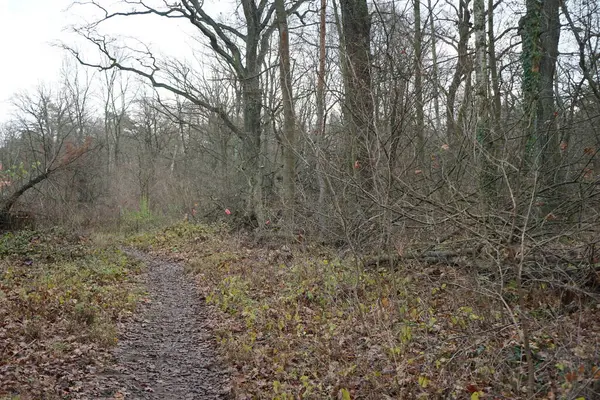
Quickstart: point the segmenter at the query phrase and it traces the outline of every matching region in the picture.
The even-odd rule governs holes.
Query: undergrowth
[[[221,320],[216,331],[221,349],[234,369],[233,386],[237,399],[263,398],[282,399],[414,399],[421,398],[476,399],[480,398],[511,399],[526,397],[526,366],[519,330],[514,324],[514,314],[524,313],[530,321],[536,372],[536,398],[591,399],[600,392],[600,309],[595,304],[580,304],[576,311],[568,310],[561,304],[559,295],[542,286],[529,286],[526,310],[518,310],[513,282],[502,286],[481,277],[475,273],[447,266],[406,265],[399,270],[365,269],[352,259],[337,259],[329,249],[307,246],[293,250],[286,245],[256,247],[244,238],[230,236],[223,228],[181,224],[154,234],[139,235],[130,241],[138,247],[184,261],[190,273],[196,275],[208,301],[219,310]]]
[[[76,392],[79,378],[105,357],[105,349],[115,344],[117,340],[116,323],[131,314],[141,293],[131,277],[140,268],[114,246],[98,246],[86,239],[71,237],[58,229],[43,232],[29,231],[3,234],[0,238],[0,344],[0,398],[32,398],[36,399],[69,398],[71,390]]]

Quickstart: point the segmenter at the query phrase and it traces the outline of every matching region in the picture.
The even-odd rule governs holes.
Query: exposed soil
[[[211,333],[209,329],[210,321],[209,313],[193,282],[185,276],[182,265],[175,263],[158,260],[136,250],[126,250],[129,255],[145,262],[148,267],[143,279],[148,291],[148,302],[133,321],[124,326],[114,353],[114,363],[104,367],[84,381],[77,399],[171,399],[183,400],[226,399],[230,397],[227,382],[227,373],[218,362]]]

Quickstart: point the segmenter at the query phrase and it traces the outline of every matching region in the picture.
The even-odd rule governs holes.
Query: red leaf
[[[566,150],[568,146],[567,142],[563,141],[560,144],[560,148],[562,151]]]
[[[468,384],[466,387],[466,390],[471,394],[479,391],[479,389],[476,385],[472,384]]]
[[[556,220],[557,218],[557,216],[552,213],[548,213],[550,214],[546,215],[545,219],[549,221]]]

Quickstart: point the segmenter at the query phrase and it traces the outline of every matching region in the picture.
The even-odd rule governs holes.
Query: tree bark
[[[32,188],[39,183],[40,183],[49,177],[52,171],[43,172],[32,178],[9,196],[2,204],[0,207],[0,218],[6,218],[15,204],[22,195],[28,190]]]
[[[494,0],[488,0],[488,64],[490,72],[492,93],[490,93],[492,99],[491,104],[492,117],[491,120],[491,128],[495,139],[500,139],[498,136],[500,130],[501,104],[500,81],[498,70],[498,64],[495,47],[494,24]]]
[[[420,0],[413,0],[414,6],[414,44],[414,72],[415,76],[414,87],[415,98],[414,102],[415,108],[415,135],[416,141],[415,152],[418,166],[422,167],[424,162],[424,146],[425,142],[424,135],[424,115],[423,92],[422,78],[423,74],[422,59],[422,38],[421,11]]]
[[[542,183],[547,188],[553,187],[557,183],[558,169],[560,162],[560,156],[555,101],[554,84],[561,26],[559,12],[561,0],[547,0],[543,2],[540,40],[542,51],[542,56],[540,64],[540,91],[538,111],[538,125],[542,130],[539,134],[540,140],[539,147]],[[544,211],[544,216],[550,214],[560,201],[560,194],[558,190],[550,190],[546,201],[547,207]]]
[[[558,46],[560,34],[560,23],[559,14],[560,0],[550,0],[542,2],[535,0],[526,0],[527,10],[525,17],[520,21],[520,29],[523,45],[522,60],[524,105],[525,158],[527,162],[528,170],[534,170],[539,175],[539,183],[542,190],[553,186],[557,175],[556,167],[560,162],[560,158],[556,125],[554,89],[554,79],[558,54]],[[544,199],[540,198],[539,203],[543,204],[540,216],[544,216],[551,212],[558,201],[558,194],[554,191],[545,191]]]
[[[358,142],[356,157],[358,162],[355,166],[355,170],[359,170],[363,182],[367,188],[371,186],[373,177],[372,173],[373,131],[373,102],[371,90],[371,70],[370,39],[371,19],[366,0],[340,0],[342,18],[344,51],[347,61],[347,79],[348,85],[346,89],[345,99],[346,111],[349,116],[349,128],[352,135]]]
[[[287,215],[286,222],[287,227],[292,231],[294,223],[295,184],[296,176],[295,172],[296,158],[295,154],[296,150],[296,124],[292,86],[292,75],[290,63],[289,35],[287,19],[285,8],[284,0],[275,0],[275,5],[279,34],[280,79],[284,117],[284,123],[283,136],[284,142],[283,153],[284,169],[283,174],[284,208]]]
[[[434,93],[433,91],[434,100],[435,124],[434,124],[436,132],[440,130],[441,124],[439,100],[439,89],[440,83],[438,79],[439,75],[438,59],[437,54],[437,42],[435,24],[432,4],[430,0],[428,0],[428,7],[430,27],[431,43],[432,71],[432,80],[434,88]]]
[[[323,152],[323,144],[326,130],[325,127],[325,86],[326,64],[326,14],[327,0],[321,0],[320,19],[319,24],[319,64],[317,80],[316,98],[317,118],[315,147],[317,176],[319,192],[318,197],[318,216],[319,234],[322,240],[326,227],[325,223],[327,186],[325,176],[325,160]]]
[[[250,191],[250,195],[246,205],[247,211],[254,212],[249,217],[258,221],[264,221],[264,217],[262,193],[262,181],[263,175],[261,157],[261,139],[262,133],[261,120],[262,98],[258,75],[251,77],[244,81],[242,85],[243,89],[244,111],[244,130],[246,134],[243,138],[243,150],[244,158],[243,168],[246,174]]]
[[[457,92],[460,85],[469,70],[468,49],[468,44],[470,37],[470,13],[468,7],[470,0],[459,0],[458,23],[458,28],[459,36],[457,48],[458,50],[458,57],[457,64],[447,95],[446,118],[446,125],[448,140],[457,141],[459,134],[457,124],[454,116],[455,110],[455,105]]]
[[[490,117],[488,87],[489,86],[486,55],[487,51],[485,24],[485,0],[475,0],[474,5],[474,9],[476,60],[476,111],[477,115],[476,132],[476,138],[479,144],[480,166],[480,186],[484,201],[487,205],[491,205],[496,195],[494,176],[493,152],[494,140],[491,134],[490,123]]]

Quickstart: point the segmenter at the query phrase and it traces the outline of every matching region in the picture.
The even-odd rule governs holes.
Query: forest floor
[[[156,257],[181,262],[196,280],[208,303],[217,309],[215,332],[221,353],[232,370],[231,378],[232,396],[237,399],[461,399],[523,399],[527,397],[527,363],[519,323],[527,316],[535,376],[534,399],[600,399],[600,305],[583,297],[566,298],[560,290],[552,289],[548,283],[531,283],[526,287],[525,310],[520,309],[517,286],[511,277],[502,282],[477,271],[446,265],[430,265],[407,261],[396,269],[365,268],[363,262],[350,256],[338,256],[334,250],[309,243],[291,243],[271,237],[260,239],[254,235],[234,234],[223,228],[181,224],[160,231],[131,238],[130,244]]]
[[[211,324],[210,313],[201,300],[194,284],[184,273],[183,267],[176,263],[154,259],[138,251],[127,250],[127,255],[144,263],[146,267],[141,279],[147,289],[148,294],[134,319],[125,325],[119,335],[119,341],[114,352],[115,359],[93,374],[87,376],[81,384],[82,390],[73,398],[82,399],[115,399],[214,400],[228,398],[227,373],[220,365],[214,351],[215,345],[211,332],[208,328]]]
[[[81,389],[83,379],[111,359],[110,349],[118,342],[118,327],[131,319],[140,300],[144,298],[144,289],[137,280],[142,266],[128,257],[114,246],[99,246],[84,238],[71,235],[59,228],[42,232],[26,231],[1,234],[0,239],[0,399],[61,399],[70,398]]]
[[[213,323],[210,312],[202,300],[192,279],[186,276],[182,265],[152,258],[132,249],[122,251],[113,245],[99,247],[82,238],[71,238],[62,231],[7,233],[0,244],[2,259],[0,266],[0,399],[22,400],[29,399],[131,399],[212,400],[228,398],[227,371],[222,368],[215,351],[216,346],[210,328]]]
[[[365,267],[351,257],[338,257],[333,250],[306,243],[291,244],[271,239],[260,241],[256,236],[229,233],[227,229],[184,223],[154,232],[135,235],[119,241],[65,238],[64,232],[7,234],[0,243],[0,399],[278,399],[517,399],[526,397],[527,367],[518,322],[527,314],[535,369],[535,399],[600,399],[600,306],[580,298],[566,304],[560,293],[542,284],[528,286],[524,312],[517,303],[517,289],[511,280],[501,285],[477,273],[457,267],[408,263],[395,270]],[[122,251],[119,246],[136,249]]]

